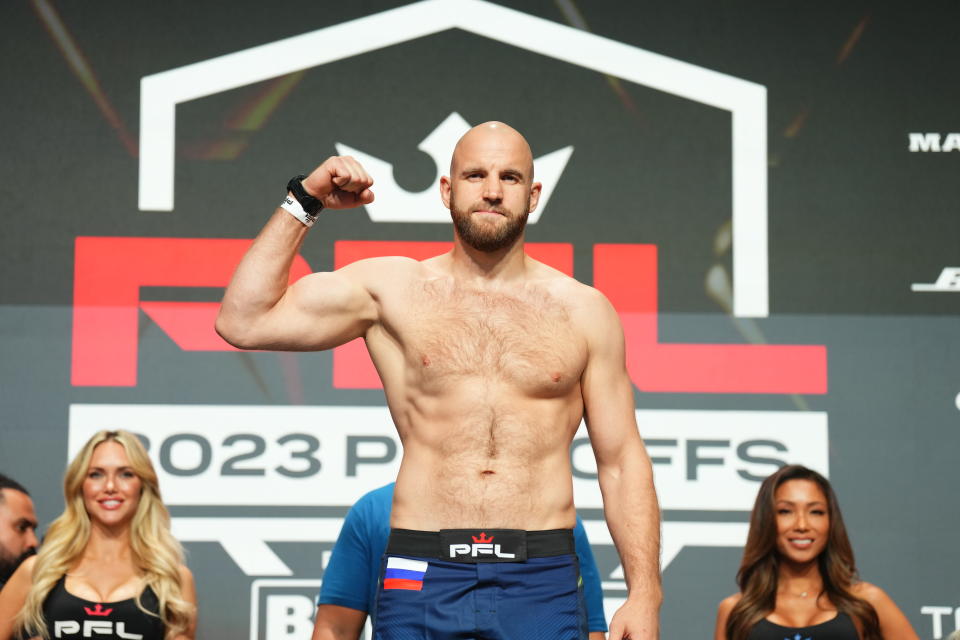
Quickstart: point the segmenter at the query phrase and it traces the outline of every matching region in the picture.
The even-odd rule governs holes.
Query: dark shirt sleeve
[[[365,528],[366,512],[369,508],[369,502],[361,499],[348,512],[327,566],[323,573],[320,592],[317,604],[330,604],[351,608],[369,613],[371,605],[369,601],[370,586],[367,582],[373,570],[370,565],[371,561],[370,540]]]
[[[575,548],[579,560],[581,576],[583,580],[584,596],[588,619],[588,630],[592,632],[599,631],[604,632],[608,630],[605,617],[602,588],[599,572],[595,562],[594,557],[581,520],[577,517],[574,530]]]

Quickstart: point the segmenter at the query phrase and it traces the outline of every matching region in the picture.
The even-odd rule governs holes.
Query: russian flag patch
[[[423,580],[429,562],[396,557],[388,557],[383,582],[383,589],[396,589],[420,591],[423,586]]]

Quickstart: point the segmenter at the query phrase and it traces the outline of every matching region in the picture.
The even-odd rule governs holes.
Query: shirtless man
[[[224,297],[216,329],[237,348],[309,351],[328,349],[362,336],[380,376],[404,452],[397,481],[375,622],[375,638],[586,638],[570,531],[575,521],[569,446],[581,420],[585,418],[597,461],[606,519],[624,568],[629,596],[610,624],[610,640],[658,638],[659,580],[659,519],[650,463],[637,429],[632,386],[626,372],[623,334],[616,311],[599,292],[525,255],[523,243],[526,218],[537,204],[542,186],[534,181],[531,148],[519,133],[503,123],[489,122],[471,129],[455,146],[449,177],[441,178],[441,198],[454,221],[454,248],[448,253],[423,261],[394,257],[361,260],[330,273],[313,273],[288,286],[289,267],[313,221],[296,208],[294,191],[274,214],[239,265]],[[330,208],[350,208],[373,202],[372,179],[353,157],[330,157],[301,182],[304,192]]]

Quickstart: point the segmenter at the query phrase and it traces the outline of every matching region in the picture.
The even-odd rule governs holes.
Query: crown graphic
[[[449,164],[452,153],[458,139],[471,128],[458,112],[453,112],[419,143],[417,148],[431,158],[438,170],[431,187],[419,192],[410,192],[403,188],[395,181],[393,164],[361,150],[339,142],[335,144],[338,153],[355,157],[377,181],[373,188],[376,195],[376,201],[363,206],[373,222],[408,222],[451,223],[451,217],[440,201],[439,192],[440,175]],[[538,208],[529,214],[528,224],[535,224],[539,219],[574,150],[574,146],[567,146],[534,159],[536,177],[543,184]]]
[[[93,609],[85,606],[84,609],[87,614],[91,616],[109,616],[113,609],[112,608],[104,610],[101,604],[97,603]]]
[[[475,536],[471,536],[474,543],[489,543],[494,540],[494,536],[486,537],[485,532],[481,532],[479,537]]]

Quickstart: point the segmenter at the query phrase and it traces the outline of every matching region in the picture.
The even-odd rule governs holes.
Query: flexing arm
[[[330,348],[360,336],[376,320],[376,306],[358,275],[359,269],[345,269],[332,273],[315,273],[288,287],[290,267],[309,228],[279,207],[241,261],[225,294],[216,324],[217,332],[229,343],[240,348],[310,350]],[[307,192],[323,201],[326,208],[349,208],[372,202],[371,178],[356,161],[349,157],[331,157],[301,182]]]
[[[610,625],[610,639],[652,640],[658,637],[658,616],[662,597],[659,572],[660,530],[659,510],[654,488],[651,464],[638,431],[634,409],[633,389],[626,370],[623,332],[614,308],[598,292],[590,303],[588,345],[589,351],[588,364],[581,379],[586,421],[596,458],[606,520],[622,562],[628,589],[628,600],[615,614]]]

